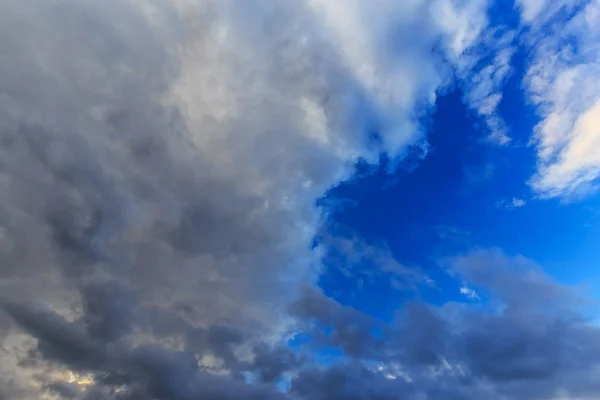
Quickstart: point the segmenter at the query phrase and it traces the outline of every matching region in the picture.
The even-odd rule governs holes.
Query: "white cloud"
[[[496,207],[499,208],[503,208],[510,209],[519,208],[524,206],[528,203],[524,200],[519,198],[514,197],[509,201],[505,200],[501,200],[496,203]]]
[[[455,32],[453,36],[455,41],[448,46],[454,50],[448,56],[452,62],[464,94],[464,102],[481,117],[489,131],[487,139],[491,142],[500,145],[507,145],[511,140],[506,126],[498,111],[498,106],[502,98],[502,88],[509,77],[512,70],[510,62],[515,51],[513,43],[515,36],[514,32],[503,27],[491,26],[487,16],[487,10],[490,5],[488,1],[478,1],[468,2],[453,2],[458,9],[452,13],[440,14],[440,19],[449,31]]]
[[[469,68],[462,72],[462,76],[465,93],[465,101],[484,121],[489,129],[488,140],[498,145],[508,145],[511,141],[508,129],[498,111],[498,107],[502,99],[502,88],[506,82],[512,70],[510,62],[515,50],[512,45],[514,33],[509,31],[505,33],[498,39],[491,38],[492,30],[480,38],[481,43],[489,53],[495,54],[490,63],[474,73]]]
[[[551,32],[533,33],[532,35],[544,35],[535,49],[535,56],[524,80],[531,102],[537,106],[538,112],[542,119],[535,129],[534,140],[538,153],[538,165],[537,172],[531,181],[531,185],[542,197],[569,197],[586,195],[596,190],[596,182],[600,172],[600,98],[600,1],[591,1],[571,20],[561,25],[554,26]]]
[[[562,13],[566,16],[570,12],[576,7],[582,4],[581,0],[515,0],[515,6],[520,13],[520,18],[522,23],[528,26],[528,29],[538,33],[543,26]]]
[[[548,0],[517,0],[515,3],[519,8],[521,12],[521,17],[523,21],[530,22],[536,18],[544,8],[552,1]]]
[[[478,293],[474,290],[464,286],[460,288],[460,293],[464,295],[466,297],[471,300],[476,300],[480,299],[480,297]]]
[[[524,206],[526,203],[526,201],[522,199],[517,198],[513,198],[511,203],[513,207],[517,208],[520,207]]]
[[[473,58],[459,58],[469,49],[475,45],[480,39],[480,35],[488,27],[487,9],[489,2],[485,0],[466,1],[448,0],[437,0],[432,2],[431,10],[434,16],[443,28],[448,33],[447,44],[450,50],[449,55],[454,62],[463,65],[473,61]]]

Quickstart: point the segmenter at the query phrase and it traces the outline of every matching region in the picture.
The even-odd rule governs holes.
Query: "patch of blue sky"
[[[398,164],[382,155],[379,164],[357,163],[355,177],[329,191],[319,203],[330,217],[331,229],[339,225],[356,233],[368,243],[385,243],[399,263],[420,269],[434,280],[435,285],[422,285],[417,288],[398,288],[387,274],[374,275],[370,273],[375,267],[368,260],[354,266],[352,275],[342,272],[334,258],[326,259],[326,269],[319,283],[326,294],[369,314],[390,320],[400,304],[407,299],[418,297],[435,304],[451,301],[474,301],[460,292],[463,284],[448,276],[440,266],[439,259],[478,248],[500,247],[510,254],[522,254],[537,261],[551,276],[563,283],[597,283],[600,277],[595,266],[600,260],[600,211],[600,200],[597,195],[571,203],[561,199],[540,199],[528,184],[536,169],[536,150],[530,136],[539,119],[533,107],[527,102],[522,85],[530,49],[522,43],[511,58],[512,71],[501,91],[503,96],[496,111],[506,123],[511,142],[504,146],[485,141],[486,126],[483,119],[466,105],[460,83],[438,97],[433,114],[423,118],[428,145],[426,155],[421,147],[415,147],[403,161]],[[503,24],[515,24],[515,13],[498,12],[507,7],[497,6],[492,11],[492,20]],[[378,134],[372,134],[372,138],[377,142]]]

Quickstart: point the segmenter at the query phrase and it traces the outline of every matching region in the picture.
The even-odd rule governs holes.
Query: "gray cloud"
[[[158,345],[143,345],[132,347],[121,344],[113,345],[106,345],[89,336],[76,325],[65,320],[51,311],[40,309],[24,305],[8,304],[6,310],[24,330],[36,337],[38,341],[36,352],[45,359],[67,365],[76,371],[93,374],[99,380],[95,387],[96,394],[85,393],[86,397],[104,392],[111,398],[136,398],[140,396],[148,398],[171,399],[212,398],[218,399],[235,398],[284,398],[275,389],[256,385],[247,385],[242,381],[230,377],[210,375],[199,368],[194,352],[174,350]],[[78,396],[77,389],[62,382],[53,382],[49,388],[65,397]]]
[[[333,368],[308,369],[297,376],[291,385],[297,394],[309,398],[352,398],[463,399],[543,399],[561,396],[565,398],[593,398],[598,395],[597,374],[600,358],[598,342],[600,329],[587,318],[586,306],[590,304],[579,289],[558,284],[542,273],[534,262],[521,256],[511,257],[497,249],[477,251],[447,260],[448,267],[461,278],[491,294],[490,301],[483,303],[448,303],[438,306],[416,302],[407,304],[399,314],[395,322],[380,328],[376,343],[352,362],[338,362]],[[333,327],[328,337],[336,338],[336,332],[345,333],[350,325],[364,336],[359,341],[364,345],[376,340],[368,335],[374,328],[367,317],[358,313],[348,322],[341,316],[352,314],[341,306],[328,305],[330,299],[303,301],[298,304],[307,314],[319,316],[321,328]],[[349,355],[347,342],[332,340],[327,344],[339,348]],[[336,306],[336,312],[326,311]]]
[[[290,307],[291,314],[299,318],[302,323],[300,331],[312,331],[318,340],[320,346],[332,345],[343,350],[346,355],[361,357],[375,355],[382,344],[378,338],[374,335],[374,331],[383,326],[380,322],[352,308],[343,306],[337,302],[323,295],[318,289],[305,287],[297,301]],[[323,335],[323,329],[331,329],[330,335]]]
[[[474,251],[466,256],[453,258],[449,269],[476,287],[480,286],[486,289],[491,297],[514,309],[521,307],[538,311],[562,309],[566,311],[571,310],[577,306],[583,306],[589,302],[582,287],[570,287],[559,284],[542,271],[541,267],[532,260],[519,255],[513,258],[508,257],[501,249],[489,249],[478,251]]]
[[[407,384],[399,384],[369,370],[359,365],[351,364],[343,366],[335,366],[324,371],[316,369],[304,371],[295,378],[291,388],[292,392],[303,398],[321,400],[338,399],[342,400],[375,399],[381,400],[394,399],[406,397]]]

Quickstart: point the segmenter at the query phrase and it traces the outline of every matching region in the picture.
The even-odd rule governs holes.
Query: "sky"
[[[0,400],[481,400],[584,400],[600,398],[600,317],[598,313],[600,244],[600,0],[5,0],[0,3]]]

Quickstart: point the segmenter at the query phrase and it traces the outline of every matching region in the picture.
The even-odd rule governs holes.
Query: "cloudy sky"
[[[2,0],[0,8],[0,400],[568,400],[600,399],[600,271],[600,0]]]

